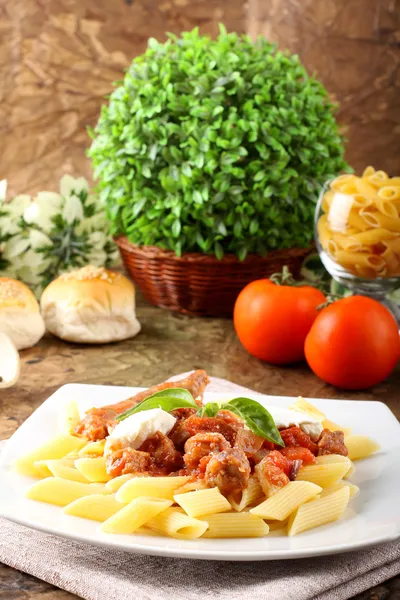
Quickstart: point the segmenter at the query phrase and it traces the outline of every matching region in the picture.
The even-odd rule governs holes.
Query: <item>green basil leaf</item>
[[[202,417],[215,417],[221,408],[221,405],[217,403],[211,402],[213,403],[208,403],[201,408],[198,412],[199,416]]]
[[[168,412],[180,408],[185,408],[189,407],[198,409],[198,407],[189,391],[182,388],[169,388],[156,393],[150,396],[135,406],[120,415],[117,416],[117,420],[121,421],[132,415],[146,410],[150,410],[156,408],[160,408]]]
[[[257,435],[262,437],[273,443],[284,446],[283,441],[271,415],[261,404],[254,400],[248,398],[240,397],[232,400],[222,405],[221,408],[231,411],[242,419],[250,430]]]

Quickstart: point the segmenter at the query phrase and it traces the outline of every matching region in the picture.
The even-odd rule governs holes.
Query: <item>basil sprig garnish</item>
[[[268,410],[255,400],[243,397],[236,398],[224,403],[209,403],[199,408],[188,390],[181,388],[169,388],[156,393],[141,402],[127,411],[117,417],[117,421],[122,421],[131,415],[142,411],[156,408],[160,408],[168,412],[181,408],[194,408],[198,410],[197,414],[202,417],[215,417],[220,410],[228,410],[240,418],[252,432],[261,437],[280,446],[284,446],[283,441],[272,417]]]
[[[146,410],[157,408],[161,408],[167,412],[180,408],[186,408],[188,407],[197,409],[199,408],[188,390],[181,388],[169,388],[156,393],[145,399],[130,409],[116,417],[119,422],[134,414]]]

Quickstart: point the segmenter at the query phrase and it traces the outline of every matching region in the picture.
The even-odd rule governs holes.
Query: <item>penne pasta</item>
[[[208,524],[205,520],[200,520],[190,517],[178,508],[168,508],[157,516],[149,520],[146,525],[148,527],[152,530],[167,536],[179,539],[193,540],[202,536],[208,528]]]
[[[134,533],[138,528],[143,526],[151,519],[171,506],[172,501],[160,498],[140,497],[133,500],[128,504],[124,506],[117,512],[104,521],[100,527],[100,531],[107,533],[125,534]]]
[[[342,489],[346,486],[349,488],[349,497],[350,499],[358,495],[360,490],[359,490],[358,486],[348,482],[340,482],[322,490],[321,494],[320,492],[320,497],[323,497]]]
[[[291,517],[288,524],[288,535],[293,536],[310,529],[338,520],[343,513],[348,503],[350,496],[350,491],[347,485],[341,489],[337,491],[316,499],[310,501],[300,506],[297,510]]]
[[[104,495],[98,494],[88,496],[84,496],[70,503],[64,507],[63,512],[68,515],[103,522],[119,511],[124,505],[117,501],[114,494]]]
[[[345,435],[349,435],[353,429],[349,428],[343,427],[328,419],[323,419],[322,424],[323,428],[328,429],[331,431],[342,431]]]
[[[135,498],[142,496],[148,496],[172,500],[174,496],[175,490],[182,486],[188,481],[189,477],[185,476],[180,476],[178,477],[135,477],[123,484],[117,492],[117,499],[122,502],[129,502]]]
[[[316,465],[326,465],[334,463],[342,462],[348,464],[348,469],[342,477],[348,477],[350,473],[355,471],[354,466],[348,456],[344,456],[335,454],[331,454],[329,455],[322,455],[316,457]]]
[[[208,515],[203,519],[207,523],[208,527],[203,536],[205,538],[240,538],[263,537],[267,535],[269,531],[269,527],[262,518],[258,517],[247,512],[245,513],[236,512],[234,513],[227,513]]]
[[[103,456],[98,457],[90,458],[80,458],[75,461],[75,466],[78,471],[87,479],[92,482],[106,482],[111,479],[106,470],[105,460]]]
[[[400,177],[390,179],[384,171],[376,171],[371,167],[367,167],[361,177],[351,176],[340,176],[330,183],[330,189],[324,193],[321,203],[322,213],[317,222],[317,228],[320,244],[332,259],[349,272],[363,279],[371,279],[400,276],[400,261],[392,247],[393,241],[398,255],[400,244],[397,239],[400,235]]]
[[[83,483],[89,483],[88,479],[74,467],[74,463],[72,459],[72,464],[68,464],[68,462],[63,459],[53,460],[46,461],[48,469],[53,476],[80,482]]]
[[[31,486],[26,493],[27,498],[60,506],[65,506],[75,500],[84,496],[95,494],[101,494],[106,493],[105,487],[100,484],[91,484],[78,482],[56,477],[50,477],[39,481]]]
[[[174,497],[175,502],[181,506],[189,516],[195,518],[200,516],[224,512],[231,510],[231,506],[227,499],[223,496],[217,488],[210,488],[208,489],[185,493],[186,494],[176,494]]]
[[[249,479],[248,486],[245,490],[242,490],[232,494],[228,498],[228,500],[235,511],[239,512],[243,511],[247,507],[253,505],[258,500],[262,498],[264,494],[261,486],[258,480],[258,478],[253,476]]]
[[[112,493],[116,493],[120,488],[125,483],[131,479],[136,476],[133,474],[126,474],[119,476],[112,479],[105,484],[108,491]]]
[[[76,401],[69,401],[64,405],[63,409],[60,414],[60,430],[65,433],[72,434],[75,427],[80,421],[80,413]]]
[[[201,480],[190,481],[190,480],[182,486],[178,488],[174,491],[174,494],[180,494],[188,492],[195,491],[203,489],[207,489],[208,487],[204,479],[199,479]]]
[[[381,448],[378,444],[367,436],[357,435],[351,435],[346,437],[345,438],[345,443],[347,447],[348,451],[348,456],[350,460],[356,460],[368,457],[373,453],[377,452]]]
[[[325,414],[320,411],[313,405],[303,398],[304,397],[299,396],[297,400],[288,407],[290,409],[295,411],[304,413],[313,418],[321,422],[322,423],[326,418]]]
[[[90,457],[103,456],[104,452],[105,440],[100,440],[102,441],[91,442],[85,445],[78,453],[79,457]]]
[[[323,464],[307,465],[301,468],[297,474],[296,481],[306,481],[311,482],[323,488],[328,487],[339,482],[346,474],[351,466],[350,460],[348,461],[341,461],[333,463]]]
[[[250,514],[255,515],[268,520],[277,520],[282,521],[288,518],[290,514],[298,508],[302,504],[318,495],[323,490],[319,486],[307,481],[292,481],[263,502],[250,510]]]
[[[34,477],[40,477],[40,471],[35,468],[34,463],[38,461],[52,459],[58,459],[62,458],[71,451],[78,450],[84,446],[86,442],[86,440],[67,434],[62,434],[50,440],[28,454],[16,460],[13,464],[14,468],[20,473],[26,475]]]

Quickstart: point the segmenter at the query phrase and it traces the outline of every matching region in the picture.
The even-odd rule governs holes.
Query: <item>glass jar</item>
[[[350,174],[345,174],[327,182],[323,188],[317,205],[315,217],[315,236],[318,252],[325,267],[333,278],[356,293],[370,296],[384,303],[400,322],[400,308],[387,298],[388,294],[400,288],[400,177],[389,178],[385,172],[368,167],[360,177]]]

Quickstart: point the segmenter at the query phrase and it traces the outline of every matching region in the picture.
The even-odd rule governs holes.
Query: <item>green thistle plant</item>
[[[297,56],[278,51],[275,46],[261,38],[254,43],[247,37],[229,33],[223,27],[216,41],[200,35],[196,29],[178,38],[171,34],[165,44],[150,38],[146,53],[134,59],[123,81],[111,94],[108,105],[103,106],[98,124],[91,134],[93,139],[89,154],[92,160],[101,200],[106,204],[112,234],[125,234],[132,243],[166,248],[177,252],[199,251],[221,257],[226,253],[235,253],[241,260],[249,253],[263,254],[273,249],[309,246],[313,236],[313,215],[319,190],[324,182],[347,167],[343,157],[343,140],[334,117],[336,109],[322,84],[307,73]]]

